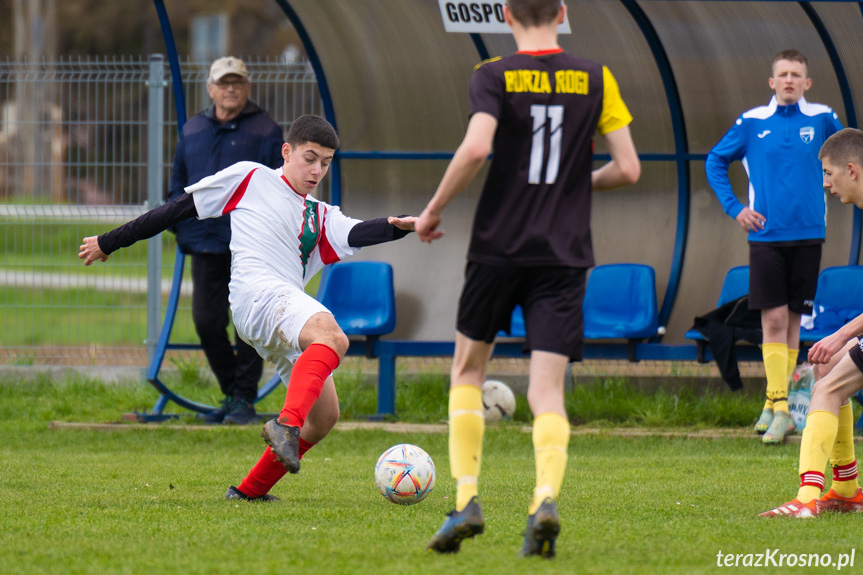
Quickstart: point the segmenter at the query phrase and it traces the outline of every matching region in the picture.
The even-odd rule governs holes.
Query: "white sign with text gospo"
[[[503,9],[504,1],[469,1],[439,0],[442,17],[446,31],[458,33],[512,33],[504,20]],[[565,34],[571,33],[568,16],[558,28],[558,33]]]

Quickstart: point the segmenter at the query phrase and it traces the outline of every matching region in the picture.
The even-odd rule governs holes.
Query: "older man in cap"
[[[179,223],[174,230],[181,252],[190,255],[193,285],[192,310],[193,320],[204,351],[224,396],[220,408],[202,417],[210,423],[246,424],[258,421],[253,405],[262,371],[262,360],[255,350],[235,335],[236,353],[227,332],[229,321],[228,285],[230,278],[230,214],[216,219],[198,220],[193,218]],[[211,66],[207,82],[207,89],[213,105],[186,121],[176,150],[168,198],[184,193],[184,188],[240,161],[251,161],[277,168],[283,164],[281,149],[283,142],[282,130],[259,106],[249,99],[250,81],[248,70],[242,60],[230,56],[216,59]]]

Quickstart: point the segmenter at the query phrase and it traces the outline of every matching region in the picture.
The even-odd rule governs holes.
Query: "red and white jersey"
[[[231,212],[232,235],[230,245],[232,256],[230,289],[232,304],[236,296],[253,297],[263,289],[288,283],[300,289],[325,265],[334,263],[355,253],[348,243],[348,233],[360,220],[347,217],[336,207],[295,191],[282,174],[282,168],[274,169],[252,162],[239,162],[186,188],[186,192],[192,195],[200,219],[218,217]]]

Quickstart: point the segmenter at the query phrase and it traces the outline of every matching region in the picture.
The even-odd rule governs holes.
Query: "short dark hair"
[[[309,142],[317,144],[326,148],[337,149],[340,144],[339,139],[334,127],[325,119],[319,116],[311,115],[304,115],[295,119],[290,127],[285,141],[293,148],[295,148]]]
[[[556,19],[562,4],[561,0],[507,0],[507,5],[513,17],[522,25],[528,27],[548,24]]]
[[[828,138],[821,147],[818,158],[822,160],[827,159],[835,166],[843,166],[849,163],[853,163],[859,166],[863,166],[863,131],[852,128],[846,128],[837,132]]]
[[[806,67],[807,75],[808,77],[808,71],[809,67],[807,58],[803,53],[795,49],[788,49],[780,52],[775,56],[771,64],[771,77],[773,77],[774,67],[776,63],[780,60],[795,61],[801,63]]]

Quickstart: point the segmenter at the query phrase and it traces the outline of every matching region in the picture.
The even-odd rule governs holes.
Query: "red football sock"
[[[299,438],[298,459],[302,459],[304,454],[316,444],[308,442],[302,438]]]
[[[259,460],[240,484],[238,489],[249,497],[259,497],[269,492],[270,490],[286,473],[285,467],[279,462],[269,446],[268,445],[265,451]]]
[[[249,497],[259,497],[269,492],[272,488],[286,473],[284,466],[278,461],[275,455],[268,446],[259,460],[239,486],[238,489]],[[316,444],[312,443],[300,438],[299,443],[299,459],[302,459],[303,455]]]
[[[326,378],[336,369],[340,361],[338,354],[331,348],[323,344],[315,343],[307,347],[294,364],[290,377],[284,406],[278,418],[280,423],[301,428],[314,404],[320,395]]]

